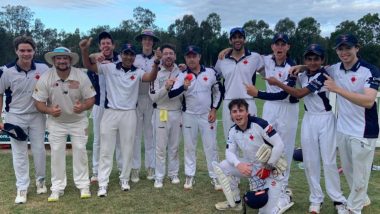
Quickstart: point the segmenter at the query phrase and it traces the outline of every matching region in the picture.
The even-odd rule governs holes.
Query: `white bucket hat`
[[[78,63],[79,61],[79,55],[76,53],[71,52],[68,48],[64,47],[57,47],[52,51],[45,54],[44,57],[47,63],[53,65],[53,57],[58,56],[67,56],[71,57],[71,65],[74,65]]]

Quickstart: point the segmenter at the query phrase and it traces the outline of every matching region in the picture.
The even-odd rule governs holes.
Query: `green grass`
[[[197,164],[196,183],[193,190],[189,191],[183,191],[184,172],[183,161],[183,142],[181,142],[180,149],[180,171],[181,185],[171,185],[168,180],[165,180],[163,189],[158,190],[153,187],[153,182],[145,179],[145,173],[143,170],[140,182],[136,184],[131,184],[131,191],[127,192],[120,191],[117,172],[115,166],[110,178],[109,195],[105,198],[100,198],[96,196],[97,185],[92,185],[91,190],[93,194],[92,198],[85,200],[79,199],[79,191],[75,188],[72,177],[72,159],[71,155],[67,155],[67,172],[68,184],[65,191],[65,195],[57,203],[47,203],[48,194],[40,195],[36,195],[35,188],[34,179],[32,179],[29,191],[27,204],[23,205],[15,205],[14,203],[16,188],[11,155],[9,150],[0,150],[0,170],[1,174],[0,181],[0,213],[203,213],[237,213],[235,212],[217,212],[214,207],[214,203],[225,200],[223,193],[214,191],[209,179],[204,155],[202,146],[200,142],[198,144],[197,155]],[[293,163],[290,180],[290,186],[294,193],[294,198],[295,204],[287,213],[292,214],[307,213],[309,203],[308,198],[309,193],[304,171],[297,167],[297,163]],[[372,205],[363,210],[364,214],[375,214],[380,213],[380,171],[372,171],[368,192],[372,201]],[[225,143],[222,130],[221,121],[218,125],[218,143],[220,160],[224,159],[224,153]],[[322,213],[335,213],[331,202],[327,195],[326,195]],[[50,157],[48,154],[47,159],[47,182],[49,188],[50,186]],[[348,196],[348,188],[343,175],[341,177],[342,187],[346,196]],[[243,179],[240,186],[242,194],[248,187],[247,179]],[[89,168],[91,168],[91,140],[89,140],[88,146]],[[374,164],[380,165],[380,151],[376,151]],[[260,116],[262,111],[262,101],[257,101],[258,110]],[[33,169],[32,158],[30,155],[31,177],[34,178]],[[303,113],[301,109],[299,120],[301,121]],[[249,210],[248,213],[258,213],[253,210]],[[258,88],[263,88],[261,81]],[[299,144],[299,137],[297,137],[297,144]],[[217,118],[220,118],[220,110]]]

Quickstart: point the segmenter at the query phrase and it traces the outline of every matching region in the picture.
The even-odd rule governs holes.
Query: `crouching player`
[[[280,137],[268,122],[260,118],[248,115],[248,103],[243,99],[234,99],[229,104],[229,108],[231,117],[235,125],[230,128],[226,150],[226,159],[220,163],[213,162],[214,169],[222,186],[227,201],[218,203],[214,206],[219,210],[242,210],[242,206],[238,184],[239,177],[246,177],[249,181],[251,190],[258,193],[268,194],[268,201],[259,209],[259,213],[282,213],[294,204],[289,195],[279,193],[284,190],[282,183],[284,179],[283,173],[287,166],[286,161],[283,155],[284,145]],[[286,195],[288,201],[286,209],[277,207],[281,195]],[[243,157],[239,157],[239,148],[241,150]]]

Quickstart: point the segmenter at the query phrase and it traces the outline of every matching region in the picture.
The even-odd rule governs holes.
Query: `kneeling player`
[[[219,210],[241,210],[242,208],[238,183],[239,177],[245,177],[249,179],[251,190],[257,192],[265,192],[268,196],[268,200],[265,205],[260,208],[259,213],[282,213],[293,205],[290,196],[286,194],[280,194],[282,190],[282,183],[284,179],[283,173],[287,166],[286,161],[283,156],[284,145],[280,137],[268,122],[260,118],[249,115],[247,102],[242,99],[237,99],[230,102],[229,107],[231,117],[235,124],[229,131],[226,152],[226,159],[220,163],[213,162],[214,169],[223,188],[227,201],[218,203],[214,206]],[[277,204],[279,200],[286,202],[287,206],[280,209]],[[240,159],[238,149],[241,150],[243,157]]]

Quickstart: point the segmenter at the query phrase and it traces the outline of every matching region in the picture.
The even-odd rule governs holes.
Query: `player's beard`
[[[62,72],[69,71],[70,66],[66,64],[61,63],[56,66],[56,70]]]

